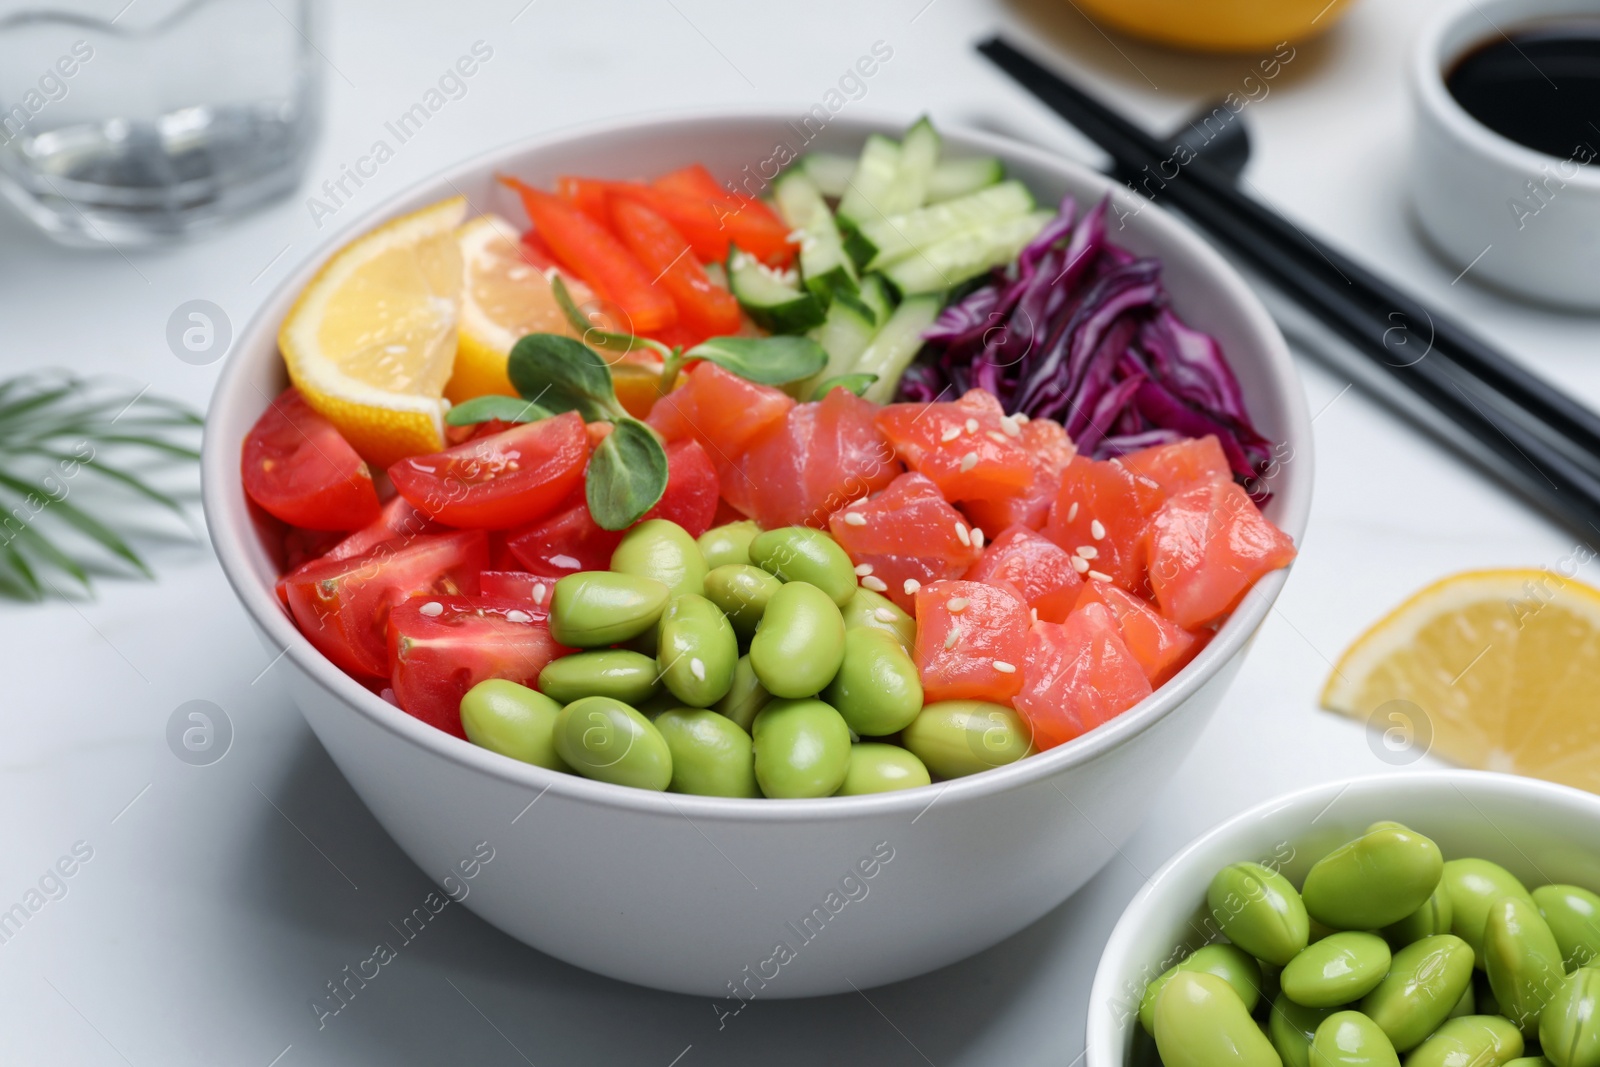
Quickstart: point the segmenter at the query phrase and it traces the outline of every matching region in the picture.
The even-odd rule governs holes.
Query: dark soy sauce
[[[1462,57],[1446,77],[1447,87],[1462,108],[1490,129],[1521,145],[1563,159],[1592,158],[1600,141],[1600,18],[1538,24],[1511,31],[1508,37],[1499,35]]]

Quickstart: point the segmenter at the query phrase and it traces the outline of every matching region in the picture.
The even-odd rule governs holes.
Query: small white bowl
[[[1379,820],[1396,820],[1436,840],[1447,859],[1473,856],[1501,864],[1531,887],[1558,882],[1600,890],[1600,796],[1543,781],[1495,773],[1457,771],[1401,772],[1328,783],[1270,800],[1224,822],[1189,844],[1158,870],[1127,906],[1105,947],[1092,987],[1086,1033],[1086,1067],[1127,1067],[1138,1025],[1138,1007],[1147,983],[1204,942],[1206,888],[1217,871],[1232,862],[1253,861],[1275,866],[1297,886],[1314,861]]]
[[[1467,112],[1450,93],[1444,79],[1459,59],[1477,47],[1526,26],[1559,19],[1600,18],[1600,0],[1456,0],[1430,21],[1413,54],[1410,79],[1416,115],[1411,171],[1411,197],[1419,223],[1434,245],[1464,273],[1535,301],[1586,310],[1600,310],[1600,157],[1600,131],[1590,140],[1586,163],[1550,156],[1517,143],[1488,128]]]

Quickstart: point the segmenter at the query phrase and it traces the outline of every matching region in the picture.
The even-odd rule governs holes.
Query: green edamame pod
[[[1515,897],[1504,897],[1490,906],[1484,930],[1484,968],[1501,1013],[1519,1027],[1524,1035],[1537,1035],[1540,1014],[1565,976],[1561,949],[1535,904]]]
[[[1585,966],[1600,957],[1600,896],[1580,887],[1569,885],[1547,885],[1532,891],[1532,897],[1561,949],[1565,967],[1570,970]]]
[[[752,521],[738,521],[709,529],[696,540],[708,570],[731,564],[750,565],[749,545],[761,532],[760,527]]]
[[[1334,1012],[1320,1024],[1311,1043],[1309,1057],[1310,1067],[1399,1067],[1399,1059],[1394,1047],[1385,1034],[1374,1022],[1359,1012],[1347,1010]]]
[[[613,552],[610,562],[610,571],[657,580],[667,586],[673,596],[688,594],[703,595],[707,567],[697,544],[680,525],[664,519],[649,519],[629,529]]]
[[[747,732],[751,731],[755,716],[771,699],[771,695],[761,684],[750,663],[748,655],[740,657],[735,666],[734,674],[727,694],[713,706],[714,710],[728,718]]]
[[[567,705],[558,716],[554,731],[555,749],[573,769],[586,777],[615,784],[664,792],[672,778],[671,754],[664,739],[651,722],[631,706],[607,697],[587,697]]]
[[[1542,1054],[1556,1067],[1600,1067],[1600,968],[1580,967],[1565,978],[1545,1007],[1540,1019],[1539,1038]]]
[[[752,738],[735,723],[712,710],[680,708],[663,712],[654,723],[670,750],[672,759],[671,791],[694,795],[753,798],[761,796],[754,773],[754,752]]]
[[[837,673],[823,692],[823,699],[837,709],[853,732],[862,736],[886,736],[901,730],[917,717],[923,706],[923,691],[917,666],[892,635],[870,627],[845,631],[844,654]]]
[[[1034,751],[1029,727],[1014,710],[1003,705],[973,700],[956,700],[927,704],[901,733],[901,742],[920,759],[932,773],[944,778],[955,778],[1015,762]]]
[[[768,531],[757,536],[750,546],[749,555],[753,564],[787,582],[805,582],[822,590],[840,608],[849,602],[858,586],[854,566],[846,553],[827,533],[806,527],[793,526]]]
[[[756,716],[753,730],[756,778],[764,795],[773,798],[806,798],[831,796],[844,782],[850,761],[851,740],[848,728],[835,709],[816,699],[776,699],[766,705]]]
[[[1524,1049],[1524,1041],[1516,1026],[1499,1016],[1471,1015],[1446,1021],[1408,1056],[1405,1067],[1501,1067],[1521,1056]]]
[[[709,570],[704,581],[705,596],[723,612],[739,637],[746,640],[752,637],[772,596],[784,583],[761,569],[748,564],[729,564]]]
[[[834,795],[851,796],[872,794],[929,785],[931,780],[928,770],[912,752],[896,745],[877,742],[861,742],[851,746],[850,759],[844,782]]]
[[[1477,958],[1477,965],[1482,968],[1483,930],[1490,906],[1501,897],[1514,896],[1531,903],[1533,899],[1521,882],[1506,869],[1490,861],[1472,858],[1452,860],[1444,864],[1441,883],[1451,898],[1452,918],[1452,933],[1466,942]]]
[[[1420,1043],[1447,1018],[1472,980],[1473,970],[1473,952],[1461,938],[1449,934],[1429,936],[1405,947],[1394,954],[1388,975],[1360,1003],[1360,1010],[1380,1026],[1398,1051],[1406,1052]]]
[[[1352,931],[1335,933],[1303,950],[1285,965],[1281,978],[1283,992],[1292,1000],[1305,1006],[1333,1008],[1356,1001],[1378,985],[1390,968],[1391,955],[1387,942],[1373,934]]]
[[[571,773],[571,769],[555,750],[553,736],[554,725],[561,710],[560,703],[523,685],[503,679],[490,679],[479,683],[462,697],[460,711],[463,727],[469,740],[479,746],[516,759],[553,770]]]
[[[541,671],[538,680],[539,691],[563,706],[586,696],[605,696],[637,708],[660,690],[659,672],[655,659],[636,652],[618,649],[604,649],[577,653],[553,660]]]
[[[1181,971],[1209,973],[1226,981],[1240,998],[1247,1012],[1253,1012],[1260,999],[1261,970],[1257,961],[1235,945],[1219,943],[1203,946],[1150,982],[1141,1000],[1138,1017],[1142,1026],[1153,1035],[1156,1002],[1161,992],[1172,977]]]
[[[1308,945],[1309,934],[1308,915],[1298,893],[1282,875],[1259,864],[1242,862],[1226,866],[1214,876],[1207,890],[1207,904],[1213,917],[1230,941],[1264,962],[1284,966]]]
[[[662,617],[659,628],[658,659],[662,679],[667,689],[684,704],[693,707],[709,707],[730,690],[739,653],[733,629],[721,611],[705,597],[693,594],[675,597]]]
[[[763,686],[775,696],[794,699],[816,695],[833,679],[843,659],[845,630],[837,605],[821,589],[806,582],[790,581],[775,592],[768,603],[761,627],[750,644],[750,661]]]
[[[1443,856],[1434,841],[1397,824],[1380,824],[1319,860],[1306,875],[1301,892],[1308,914],[1327,925],[1342,930],[1369,930],[1402,921],[1423,905],[1438,886],[1443,868]]]
[[[667,587],[655,579],[604,571],[585,571],[564,576],[556,582],[552,596],[549,620],[550,635],[562,645],[579,648],[596,648],[618,644],[654,629],[671,595]]]
[[[1337,1010],[1310,1008],[1296,1004],[1281,993],[1273,1001],[1267,1028],[1271,1042],[1281,1058],[1284,1067],[1309,1067],[1310,1049],[1316,1032],[1323,1021]]]
[[[847,630],[862,628],[877,629],[892,634],[908,653],[915,649],[916,625],[914,619],[885,596],[863,587],[858,587],[849,602],[841,609]]]
[[[1154,1015],[1154,1035],[1164,1067],[1279,1067],[1279,1057],[1228,982],[1206,972],[1180,972],[1168,981],[1157,1000]]]
[[[1386,927],[1382,932],[1393,948],[1400,948],[1423,937],[1450,932],[1453,914],[1450,897],[1444,886],[1441,874],[1441,883],[1418,909],[1402,920]]]

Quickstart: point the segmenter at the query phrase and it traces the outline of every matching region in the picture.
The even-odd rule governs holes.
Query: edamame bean
[[[571,773],[571,769],[555,750],[553,738],[554,726],[562,704],[534,690],[509,680],[489,679],[477,684],[462,697],[460,712],[463,726],[468,739],[479,746],[516,759],[553,770]]]
[[[667,587],[655,579],[604,571],[586,571],[564,576],[556,582],[552,596],[549,620],[550,635],[560,644],[577,648],[594,648],[615,645],[654,629],[671,595]]]
[[[1385,928],[1383,933],[1393,948],[1399,948],[1423,937],[1450,932],[1453,912],[1450,896],[1444,886],[1441,874],[1441,883],[1418,909],[1402,920]]]
[[[931,780],[928,770],[913,753],[897,745],[875,742],[861,742],[851,746],[850,759],[844,781],[835,795],[842,796],[864,795],[913,788],[930,784]]]
[[[552,661],[539,673],[538,686],[541,693],[564,705],[588,696],[606,696],[637,708],[660,690],[659,672],[655,659],[636,652],[618,649],[603,649],[572,654]]]
[[[1397,824],[1380,824],[1335,850],[1314,864],[1303,881],[1302,895],[1308,914],[1326,924],[1340,930],[1369,930],[1402,921],[1424,904],[1439,884],[1444,858],[1434,841]]]
[[[1600,969],[1580,967],[1564,979],[1541,1014],[1539,1038],[1542,1054],[1556,1067],[1600,1067]]]
[[[1214,876],[1207,890],[1207,903],[1213,917],[1230,941],[1264,962],[1280,966],[1285,965],[1307,947],[1309,934],[1308,916],[1298,893],[1282,875],[1259,864],[1242,861],[1225,867]]]
[[[838,710],[852,731],[861,736],[886,736],[901,730],[915,720],[923,705],[923,692],[917,667],[893,635],[877,629],[860,628],[845,631],[844,654],[837,672],[821,696]]]
[[[955,778],[1015,762],[1034,752],[1030,728],[1014,710],[1003,705],[975,700],[956,700],[927,704],[901,733],[902,744],[916,755],[932,773],[943,778]]]
[[[1426,937],[1394,953],[1388,976],[1359,1002],[1361,1011],[1380,1026],[1398,1051],[1406,1052],[1420,1043],[1447,1018],[1472,980],[1473,952],[1461,938],[1447,934]]]
[[[760,527],[752,521],[738,521],[709,529],[696,540],[708,570],[731,564],[747,565],[751,563],[749,552],[750,543],[761,533]]]
[[[740,657],[736,664],[732,681],[726,695],[713,706],[714,710],[728,718],[747,732],[751,731],[755,716],[771,699],[771,695],[761,684],[750,663],[748,655]]]
[[[1466,942],[1473,951],[1481,970],[1484,927],[1490,905],[1503,896],[1514,896],[1532,903],[1532,897],[1518,879],[1504,868],[1487,860],[1464,858],[1449,861],[1443,865],[1442,882],[1451,899],[1452,917],[1451,932]]]
[[[1399,1067],[1399,1059],[1394,1047],[1382,1030],[1371,1020],[1359,1012],[1346,1010],[1333,1013],[1320,1024],[1312,1041],[1309,1056],[1310,1067]]]
[[[858,586],[854,566],[845,551],[827,534],[807,527],[793,526],[765,532],[756,537],[749,547],[750,562],[787,582],[805,582],[822,590],[840,608],[849,602]]]
[[[851,740],[849,730],[835,709],[816,699],[776,699],[766,705],[756,716],[753,730],[756,778],[764,795],[773,798],[806,798],[831,796],[844,782],[850,761]]]
[[[1309,1067],[1310,1048],[1316,1032],[1324,1020],[1334,1013],[1336,1009],[1315,1009],[1296,1004],[1280,993],[1273,1001],[1267,1026],[1270,1039],[1286,1067]]]
[[[1484,968],[1501,1013],[1529,1036],[1537,1035],[1539,1016],[1565,975],[1561,950],[1551,930],[1540,915],[1536,904],[1513,897],[1504,897],[1490,906],[1484,930]]]
[[[1335,933],[1303,950],[1286,965],[1281,976],[1282,990],[1295,1002],[1306,1006],[1333,1008],[1356,1001],[1377,986],[1387,972],[1392,959],[1387,942],[1373,934],[1352,931]]]
[[[632,707],[608,697],[587,697],[567,705],[558,716],[554,730],[555,748],[562,758],[580,775],[614,784],[659,791],[666,790],[672,778],[671,753],[664,739],[651,722]]]
[[[748,733],[726,717],[705,709],[680,708],[663,712],[654,722],[671,752],[672,770],[670,789],[675,792],[696,795],[753,798],[761,796],[755,776],[753,742]]]
[[[761,626],[750,644],[750,661],[763,686],[775,696],[794,699],[817,694],[833,679],[843,658],[845,629],[837,605],[820,588],[802,581],[790,581],[774,593],[768,603]]]
[[[1471,1015],[1446,1021],[1408,1056],[1405,1067],[1500,1067],[1521,1056],[1524,1049],[1523,1037],[1514,1025],[1499,1016]]]
[[[1155,1004],[1154,1033],[1161,1060],[1168,1067],[1278,1067],[1280,1060],[1273,1047],[1227,982],[1207,972],[1178,972],[1167,982]]]
[[[1530,1056],[1517,1058],[1506,1062],[1502,1067],[1551,1067],[1550,1061],[1545,1056]]]
[[[1565,967],[1570,970],[1587,965],[1600,957],[1600,896],[1576,886],[1559,884],[1540,887],[1532,891],[1532,897],[1561,949]]]
[[[1253,1012],[1260,999],[1261,971],[1258,961],[1234,945],[1217,943],[1201,947],[1149,983],[1141,1000],[1139,1014],[1140,1025],[1153,1034],[1156,1002],[1162,990],[1174,975],[1182,971],[1209,973],[1226,981],[1242,1001],[1247,1012]]]
[[[727,694],[731,686],[739,653],[733,629],[721,611],[705,597],[693,594],[675,597],[662,617],[659,629],[658,661],[662,678],[667,689],[683,703],[692,707],[708,707]]]
[[[680,525],[664,519],[649,519],[629,529],[613,553],[610,562],[610,571],[658,580],[667,586],[673,596],[688,594],[703,595],[707,567],[697,544]]]
[[[731,625],[740,638],[748,640],[752,637],[772,596],[784,583],[761,569],[748,564],[729,564],[712,569],[707,573],[704,584],[706,597],[726,614]]]
[[[909,654],[915,648],[916,624],[913,618],[887,597],[863,587],[858,587],[851,599],[841,610],[847,630],[859,628],[872,628],[891,633]]]

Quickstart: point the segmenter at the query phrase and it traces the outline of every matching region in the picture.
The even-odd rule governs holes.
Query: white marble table
[[[1099,951],[1126,899],[1180,843],[1246,804],[1316,780],[1384,770],[1361,727],[1316,710],[1315,697],[1330,661],[1363,626],[1415,587],[1457,568],[1498,565],[1554,566],[1574,549],[1573,539],[1314,363],[1301,361],[1317,433],[1317,498],[1304,554],[1226,704],[1122,856],[1062,908],[997,948],[937,974],[868,993],[806,1002],[757,1002],[720,1031],[712,1004],[597,979],[512,942],[462,909],[451,909],[322,1030],[307,1001],[429,891],[430,883],[384,835],[334,769],[276,682],[195,521],[149,541],[157,582],[102,580],[92,601],[0,606],[4,701],[0,701],[0,910],[21,899],[62,855],[93,850],[54,899],[0,947],[0,1062],[11,1064],[613,1064],[1070,1064],[1080,1055],[1084,1004]],[[168,314],[187,299],[214,300],[239,327],[277,278],[360,211],[446,163],[515,137],[616,115],[730,101],[811,105],[877,40],[894,49],[856,107],[999,128],[1093,161],[1095,153],[979,59],[970,44],[1000,26],[1046,50],[1158,127],[1241,85],[1252,60],[1187,58],[1104,37],[1063,0],[824,0],[761,9],[727,0],[639,0],[568,5],[547,0],[477,0],[449,5],[342,0],[327,12],[328,124],[307,186],[335,177],[477,40],[494,49],[461,98],[450,102],[318,231],[303,197],[187,248],[125,257],[54,249],[11,214],[0,215],[0,372],[50,363],[119,374],[203,406],[217,370],[177,361],[163,339]],[[1408,120],[1400,70],[1410,40],[1435,0],[1364,0],[1331,37],[1303,47],[1248,115],[1258,141],[1252,186],[1314,232],[1416,288],[1592,402],[1600,402],[1594,320],[1519,305],[1462,279],[1419,245],[1403,195]],[[164,740],[169,715],[191,698],[220,704],[236,732],[226,759],[205,768],[180,763]]]

